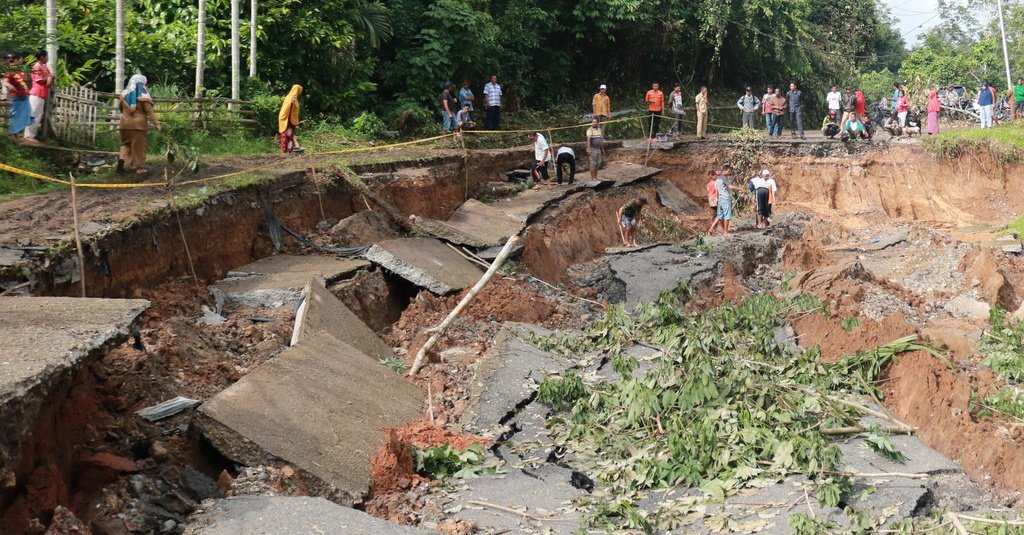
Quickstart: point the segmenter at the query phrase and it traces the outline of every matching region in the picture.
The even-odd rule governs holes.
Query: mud
[[[177,532],[203,497],[250,493],[305,494],[288,466],[236,468],[191,432],[189,412],[150,425],[136,418],[133,411],[178,395],[206,400],[288,346],[294,310],[227,308],[222,326],[197,323],[201,305],[212,303],[204,286],[229,270],[274,252],[273,220],[325,247],[360,246],[397,231],[393,223],[366,212],[368,201],[338,179],[317,188],[304,171],[284,174],[271,184],[223,193],[178,214],[199,280],[193,280],[175,217],[167,209],[129,223],[128,208],[109,217],[125,228],[89,240],[85,278],[91,295],[145,297],[154,303],[142,319],[142,352],[127,345],[115,348],[60,391],[34,431],[21,468],[22,491],[3,493],[0,532],[20,534],[50,523],[81,523],[97,533],[143,533],[172,522]],[[983,321],[950,317],[941,306],[960,294],[1016,311],[1024,294],[1024,260],[984,246],[991,234],[977,235],[963,227],[1009,220],[1024,197],[1021,164],[1005,165],[983,153],[950,162],[936,160],[918,147],[873,148],[861,153],[811,147],[754,150],[746,166],[776,171],[781,189],[777,210],[800,220],[800,234],[774,228],[768,238],[756,235],[744,218],[736,225],[740,240],[722,245],[727,261],[715,280],[687,305],[701,309],[757,291],[808,292],[821,298],[833,315],[804,317],[793,326],[800,347],[819,346],[825,362],[917,332],[950,349],[954,367],[923,352],[902,355],[883,375],[884,404],[896,417],[920,428],[919,436],[932,447],[961,462],[973,481],[1003,493],[1005,503],[1015,503],[1024,484],[1022,429],[1003,418],[978,418],[969,407],[971,391],[986,392],[994,379],[976,364]],[[619,303],[625,291],[608,266],[605,249],[621,244],[614,211],[632,196],[657,198],[653,181],[626,187],[577,193],[541,213],[527,231],[514,273],[496,277],[462,314],[429,357],[431,363],[415,381],[430,395],[424,418],[391,432],[390,444],[374,458],[374,487],[363,508],[376,515],[403,524],[418,524],[429,482],[414,474],[410,448],[453,443],[463,447],[480,439],[460,434],[462,416],[469,403],[468,377],[505,321],[526,322],[557,330],[576,329],[600,314],[602,306],[579,298]],[[355,169],[365,183],[404,213],[444,219],[481,186],[530,156],[527,150],[473,152],[467,168],[461,157],[446,154],[407,165],[377,164]],[[438,298],[382,270],[370,268],[329,289],[394,347],[406,364],[463,294]],[[706,172],[748,150],[727,142],[653,152],[649,163],[702,207]],[[655,203],[641,236],[647,242],[687,240],[708,225],[703,216],[682,217]],[[77,293],[63,254],[34,266],[32,292],[48,294]],[[93,218],[118,202],[159,204],[156,198],[129,194],[99,200],[85,211]],[[865,244],[901,225],[912,225],[907,238],[875,251]],[[10,232],[29,221],[24,214],[54,199],[20,200]],[[57,217],[52,225],[26,234],[30,243],[68,225]],[[286,233],[281,244],[284,251],[309,250]],[[614,157],[642,163],[642,152],[615,151]],[[782,248],[759,254],[756,244],[772,238]]]

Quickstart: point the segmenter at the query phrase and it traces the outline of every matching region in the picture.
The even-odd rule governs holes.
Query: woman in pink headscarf
[[[941,108],[936,89],[931,89],[929,97],[929,102],[927,108],[927,133],[930,135],[939,133],[939,113]]]

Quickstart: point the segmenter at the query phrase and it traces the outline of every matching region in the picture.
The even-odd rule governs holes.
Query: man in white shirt
[[[754,194],[756,202],[757,228],[766,228],[770,225],[771,211],[777,189],[777,185],[769,170],[764,168],[759,176],[753,177],[750,182],[754,188]]]
[[[547,164],[552,160],[550,147],[542,134],[535,132],[529,135],[530,140],[534,143],[535,159],[535,163],[532,172],[532,177],[538,188],[541,184],[547,184],[550,180]]]
[[[826,98],[829,111],[836,111],[835,116],[838,118],[842,117],[842,94],[838,91],[837,86],[832,86],[831,89]]]
[[[499,130],[500,126],[500,116],[502,92],[501,86],[498,83],[496,75],[491,75],[490,82],[486,84],[483,91],[485,98],[486,111],[485,126],[485,130]]]
[[[568,177],[567,184],[574,184],[575,168],[575,155],[574,151],[571,147],[564,145],[557,151],[556,158],[556,173],[557,183],[561,186],[563,179],[563,168],[568,168]]]

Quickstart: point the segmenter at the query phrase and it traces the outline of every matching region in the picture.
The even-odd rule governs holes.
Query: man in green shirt
[[[642,219],[641,211],[644,206],[648,205],[648,200],[645,196],[641,196],[629,201],[619,208],[617,212],[617,220],[620,230],[620,235],[623,241],[623,245],[627,247],[638,247],[636,237],[637,230],[641,223]]]
[[[1024,117],[1024,78],[1018,78],[1016,85],[1014,85],[1013,89],[1014,103],[1015,101],[1014,108],[1015,114],[1017,119]]]

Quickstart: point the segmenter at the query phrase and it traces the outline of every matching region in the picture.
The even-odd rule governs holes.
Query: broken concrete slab
[[[383,535],[408,535],[437,533],[406,526],[400,526],[374,517],[364,512],[338,505],[320,497],[250,496],[242,496],[204,502],[201,510],[191,517],[185,531],[185,535],[307,535],[311,534],[334,535],[368,534]]]
[[[12,470],[23,440],[31,440],[30,432],[41,412],[54,395],[69,387],[76,372],[108,348],[127,340],[137,319],[151,304],[145,300],[44,297],[0,297],[0,370],[0,481],[16,481]]]
[[[512,219],[521,223],[528,223],[531,217],[538,213],[548,206],[572,194],[590,188],[580,183],[565,186],[555,186],[537,189],[531,189],[523,191],[512,197],[496,201],[490,205]]]
[[[506,424],[514,417],[516,412],[530,403],[536,394],[536,389],[547,373],[565,371],[571,364],[531,345],[517,334],[518,326],[514,324],[505,324],[499,332],[492,345],[479,364],[476,379],[471,385],[473,404],[467,410],[467,415],[464,420],[480,431],[491,431]]]
[[[500,247],[512,236],[517,234],[523,229],[523,223],[510,217],[500,210],[470,198],[460,206],[446,222],[423,217],[416,217],[415,223],[435,236],[457,244],[479,248]]]
[[[646,179],[650,178],[660,173],[661,169],[646,166],[629,162],[619,161],[614,161],[607,164],[604,168],[599,171],[598,176],[601,180],[613,180],[616,187],[621,187]]]
[[[888,438],[894,447],[906,456],[904,463],[898,463],[869,448],[865,440],[860,438],[853,438],[839,443],[838,447],[842,453],[846,471],[862,473],[903,473],[926,474],[955,473],[962,470],[958,464],[923,443],[917,437],[909,435],[893,435]]]
[[[497,258],[504,246],[498,246],[496,247],[491,247],[477,252],[476,255],[483,260],[492,261]],[[512,248],[507,258],[515,258],[521,254],[525,247],[522,240],[519,240]]]
[[[421,389],[349,345],[323,332],[308,337],[257,368],[204,404],[195,421],[204,436],[225,456],[239,463],[254,465],[281,462],[294,466],[312,490],[349,506],[361,499],[368,490],[371,475],[370,459],[384,444],[386,436],[382,428],[399,426],[420,416],[423,397]]]
[[[13,266],[22,261],[25,255],[23,250],[5,247],[0,247],[0,267],[8,267]]]
[[[483,274],[482,270],[440,241],[432,238],[402,238],[378,243],[371,247],[365,256],[369,260],[417,285],[440,295],[446,295],[469,287],[479,281]]]
[[[226,298],[240,305],[272,308],[299,301],[303,289],[311,278],[320,278],[329,283],[338,280],[370,265],[365,260],[327,256],[317,256],[273,255],[228,272],[227,277],[212,286],[222,292]]]
[[[466,481],[465,487],[455,492],[452,497],[455,504],[465,505],[456,513],[455,517],[475,522],[484,532],[525,531],[542,530],[546,533],[577,533],[580,527],[581,516],[565,504],[583,495],[585,491],[575,488],[571,482],[573,470],[546,463],[534,469],[510,469],[505,475],[484,477]],[[481,502],[521,511],[524,515],[511,515],[506,512],[479,505]]]
[[[676,289],[683,280],[691,287],[696,287],[713,279],[720,262],[715,258],[674,246],[660,246],[651,249],[638,251],[631,254],[616,255],[611,258],[610,266],[616,277],[626,285],[626,293],[625,306],[629,309],[635,308],[638,304],[656,301],[661,292]]]
[[[701,216],[708,210],[691,199],[672,182],[663,181],[658,183],[656,190],[658,197],[660,203],[669,209],[679,214],[687,216]]]
[[[377,360],[393,356],[393,350],[381,339],[341,301],[328,291],[319,280],[311,280],[303,290],[300,305],[297,311],[291,342],[292,346],[301,343],[305,338],[314,336],[320,332],[324,332],[353,347],[367,356]]]

